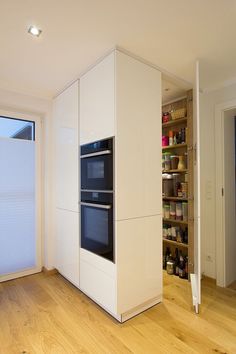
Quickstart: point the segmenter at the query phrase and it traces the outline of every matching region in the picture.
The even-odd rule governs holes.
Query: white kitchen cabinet
[[[79,288],[79,213],[60,209],[57,208],[55,211],[56,239],[55,246],[55,253],[56,269],[66,278],[75,285]]]
[[[80,249],[80,289],[121,322],[162,301],[162,223],[161,214],[162,208],[161,134],[161,75],[158,70],[116,49],[80,78],[80,143],[83,144],[114,136],[114,226],[114,248],[115,262],[113,263],[86,250]]]
[[[114,316],[116,313],[116,268],[114,263],[83,249],[80,249],[80,288],[83,292],[89,296],[101,306]]]
[[[116,56],[116,133],[115,140],[116,144],[115,153],[115,163],[116,219],[121,220],[152,215],[160,214],[162,209],[161,188],[162,184],[161,177],[161,149],[160,145],[161,137],[161,125],[160,121],[161,113],[161,73],[157,70],[121,52],[117,51]]]
[[[53,120],[54,138],[53,142],[54,146],[53,152],[54,160],[54,167],[53,182],[55,199],[54,200],[55,230],[55,266],[60,273],[75,285],[79,287],[79,208],[78,204],[79,200],[79,82],[77,81],[59,95],[54,99],[53,106]]]
[[[64,209],[78,212],[79,188],[78,190],[79,182],[79,83],[78,80],[54,99],[53,113],[55,140],[54,150],[55,164],[55,174],[54,178],[55,186],[55,201],[56,207]]]
[[[115,78],[114,74],[115,66],[115,55],[113,51],[112,53],[84,74],[80,79],[80,143],[81,145],[106,138],[114,136],[115,132],[114,116],[115,112]]]

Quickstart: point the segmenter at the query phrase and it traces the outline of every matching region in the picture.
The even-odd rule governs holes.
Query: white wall
[[[42,170],[42,179],[43,183],[42,187],[43,193],[42,199],[43,203],[42,221],[43,245],[43,265],[49,269],[53,268],[54,262],[54,254],[53,235],[52,210],[51,204],[52,202],[51,187],[52,175],[52,170],[51,166],[52,162],[51,154],[52,124],[51,120],[52,112],[52,101],[18,93],[0,89],[0,108],[2,109],[20,113],[26,113],[36,115],[42,118]]]
[[[202,193],[201,202],[201,224],[202,246],[202,270],[206,276],[214,278],[216,277],[216,250],[215,227],[215,205],[216,201],[215,196],[215,144],[218,144],[215,140],[215,107],[217,104],[226,102],[236,98],[236,84],[207,93],[201,94],[200,103],[201,138],[201,195]]]

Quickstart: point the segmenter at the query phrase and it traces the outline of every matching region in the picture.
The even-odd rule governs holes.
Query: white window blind
[[[35,228],[36,223],[35,206],[35,141],[6,138],[0,138],[0,275],[12,273],[35,267],[36,263],[36,232]]]

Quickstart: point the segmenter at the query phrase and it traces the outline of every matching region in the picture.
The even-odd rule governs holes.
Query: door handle
[[[106,205],[93,203],[81,202],[80,203],[81,206],[85,206],[97,208],[104,209],[108,210],[111,209],[112,206],[110,205]]]
[[[86,158],[99,156],[111,154],[111,150],[105,150],[103,151],[98,152],[82,155],[80,157],[81,159]]]

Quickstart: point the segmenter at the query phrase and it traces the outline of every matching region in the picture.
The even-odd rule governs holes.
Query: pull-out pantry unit
[[[54,117],[56,136],[54,143],[55,149],[55,181],[56,258],[55,266],[59,272],[119,321],[123,322],[146,309],[162,301],[163,285],[162,257],[163,247],[162,192],[162,129],[173,123],[162,124],[162,87],[161,72],[153,66],[122,51],[116,49],[99,61],[87,71],[73,84],[58,96],[54,102]],[[81,207],[88,203],[81,202],[80,178],[82,165],[80,161],[81,147],[102,140],[113,142],[113,188],[112,192],[113,228],[113,257],[109,260],[81,246]],[[82,191],[96,198],[97,192],[93,195],[93,191]],[[102,176],[101,168],[99,164],[99,172]],[[170,201],[167,196],[164,201]],[[164,107],[164,112],[169,107]]]

